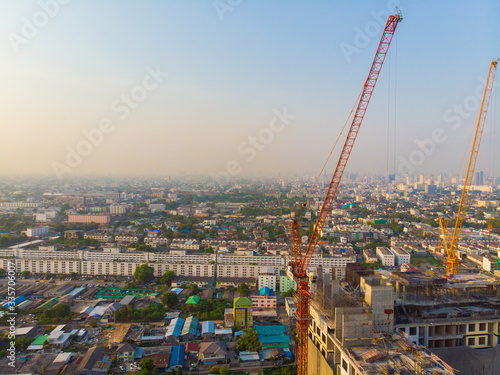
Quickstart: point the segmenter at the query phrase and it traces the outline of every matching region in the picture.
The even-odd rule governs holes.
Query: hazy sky
[[[389,11],[398,3],[403,14],[352,155],[348,171],[387,173],[388,146],[390,169],[427,173],[457,170],[479,110],[476,92],[482,93],[491,58],[500,57],[500,3],[496,0],[307,1],[233,0],[198,1],[52,0],[30,1],[0,1],[1,102],[0,121],[0,173],[44,173],[64,175],[86,173],[168,174],[229,172],[233,174],[318,172],[332,147],[365,81]],[[493,94],[477,170],[500,173],[499,95]],[[337,162],[337,152],[330,168]],[[431,142],[417,143],[433,137]]]

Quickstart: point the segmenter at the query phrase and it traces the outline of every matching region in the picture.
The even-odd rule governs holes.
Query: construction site
[[[403,19],[401,12],[396,8],[394,14],[389,16],[368,75],[352,115],[352,120],[322,206],[306,247],[302,250],[301,231],[305,229],[296,218],[291,224],[292,246],[292,260],[288,271],[298,284],[297,294],[298,374],[452,374],[455,369],[428,350],[443,348],[447,349],[466,346],[470,349],[496,348],[500,336],[498,317],[499,295],[498,278],[478,273],[461,274],[458,247],[482,135],[496,71],[497,59],[491,61],[473,139],[465,178],[456,215],[451,210],[451,195],[439,219],[439,253],[445,255],[446,274],[441,275],[433,271],[425,272],[415,267],[408,267],[401,271],[372,270],[360,264],[348,264],[345,281],[336,280],[334,268],[325,272],[320,268],[312,272],[309,268],[311,259],[317,250],[318,243],[367,109],[397,26]],[[408,254],[399,248],[392,251],[383,247],[377,247],[381,262],[394,267],[394,259]],[[458,363],[458,356],[448,356],[454,363]],[[300,218],[304,208],[300,208],[295,217]],[[331,152],[320,173],[318,180],[332,154]],[[307,200],[302,206],[307,207]]]

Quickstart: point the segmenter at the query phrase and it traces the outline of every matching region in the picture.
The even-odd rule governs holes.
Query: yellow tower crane
[[[479,149],[492,90],[497,66],[497,59],[494,59],[490,65],[487,79],[475,132],[473,143],[466,176],[463,187],[460,203],[452,237],[450,234],[446,218],[442,216],[439,220],[442,243],[446,252],[447,257],[446,266],[447,275],[452,276],[458,273],[459,263],[457,253],[457,248],[464,219],[476,163]]]

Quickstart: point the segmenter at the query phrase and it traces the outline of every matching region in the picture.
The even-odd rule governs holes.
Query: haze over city
[[[51,8],[36,2],[1,2],[0,7],[2,102],[1,124],[2,138],[0,174],[42,173],[60,177],[87,173],[110,174],[210,174],[234,168],[238,175],[317,173],[338,136],[366,78],[385,20],[396,4],[402,11],[404,25],[395,36],[348,167],[350,172],[415,174],[456,171],[478,114],[477,87],[481,95],[489,62],[498,54],[500,4],[495,1],[452,1],[447,2],[403,1],[339,2],[244,1],[224,6],[217,2],[185,2],[61,1]],[[477,169],[498,176],[500,164],[493,161],[498,158],[499,140],[496,136],[498,99],[494,93]],[[427,143],[436,129],[442,129],[439,142]],[[101,125],[109,132],[91,133]],[[68,155],[75,151],[81,155],[68,160]]]

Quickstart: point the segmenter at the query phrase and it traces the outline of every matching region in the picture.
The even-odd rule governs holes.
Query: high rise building
[[[484,185],[484,172],[482,171],[478,171],[480,172],[476,172],[476,181],[475,185],[479,185],[480,186]]]

